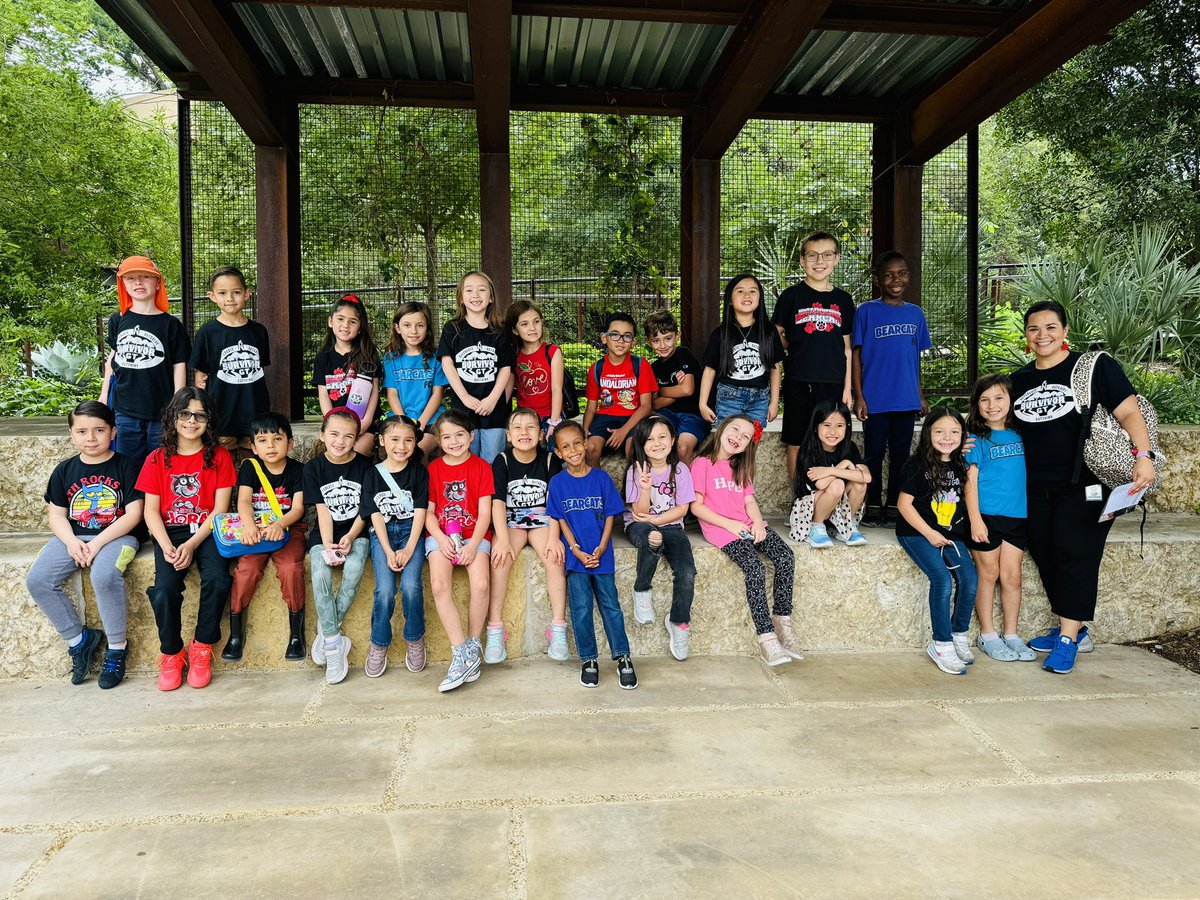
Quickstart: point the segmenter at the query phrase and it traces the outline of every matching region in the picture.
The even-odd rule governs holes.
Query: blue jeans
[[[754,421],[766,426],[770,396],[770,388],[739,387],[721,382],[717,387],[715,409],[718,423],[735,414],[744,414]]]
[[[506,428],[478,428],[474,430],[471,446],[471,452],[480,457],[490,465],[499,454],[505,449],[506,439]]]
[[[593,594],[600,611],[602,621],[613,659],[629,655],[630,650],[624,624],[623,614],[618,601],[614,575],[567,572],[567,581],[569,605],[578,656],[583,661],[597,660],[598,656],[592,608]]]
[[[117,433],[113,445],[114,450],[132,459],[139,466],[143,463],[150,453],[161,445],[161,421],[136,418],[119,412],[114,412],[117,429]]]
[[[375,580],[374,600],[371,623],[371,642],[381,647],[389,647],[393,639],[391,619],[395,609],[395,599],[398,579],[405,622],[403,633],[405,641],[412,642],[423,638],[425,631],[422,573],[425,557],[425,541],[419,539],[408,563],[400,573],[394,572],[387,564],[383,546],[373,530],[370,536],[370,551]],[[387,523],[388,540],[393,550],[406,546],[411,534],[411,519]]]
[[[342,566],[342,581],[335,596],[333,589],[333,569],[322,558],[322,545],[318,542],[309,551],[313,598],[324,637],[331,637],[339,633],[341,625],[358,590],[370,549],[367,537],[359,537],[352,542],[351,549]]]
[[[942,548],[935,548],[924,536],[897,536],[898,543],[930,580],[929,603],[934,641],[949,642],[953,633],[965,633],[969,628],[974,607],[977,585],[977,574],[969,550],[961,540]],[[950,608],[953,597],[953,614]]]

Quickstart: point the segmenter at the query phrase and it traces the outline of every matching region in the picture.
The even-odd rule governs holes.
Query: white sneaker
[[[976,660],[970,647],[969,637],[967,633],[952,633],[952,642],[955,652],[960,660],[967,665],[971,665]]]
[[[690,628],[677,625],[670,620],[670,612],[665,615],[664,622],[669,638],[671,655],[678,661],[685,661],[688,656]]]
[[[446,675],[438,687],[439,692],[448,692],[461,686],[465,681],[468,668],[466,658],[466,644],[452,648],[452,658]]]
[[[927,653],[940,670],[948,674],[959,675],[966,673],[966,666],[957,655],[953,642],[945,642],[933,641],[927,647]]]
[[[505,643],[506,637],[506,631],[503,625],[497,626],[488,625],[486,629],[486,645],[483,657],[484,662],[488,664],[497,664],[506,660],[507,656]]]
[[[566,661],[569,657],[569,651],[567,641],[567,627],[565,623],[558,625],[553,623],[547,630],[548,647],[547,652],[549,658],[558,661]]]
[[[326,665],[326,653],[324,645],[325,639],[319,622],[316,629],[316,636],[312,642],[311,651],[311,657],[314,664],[322,667]]]
[[[346,678],[349,670],[348,657],[352,642],[347,636],[341,635],[339,645],[337,649],[325,648],[326,666],[326,684],[338,684]]]
[[[634,590],[634,615],[635,621],[639,624],[650,624],[654,622],[653,601],[652,591],[640,591]]]

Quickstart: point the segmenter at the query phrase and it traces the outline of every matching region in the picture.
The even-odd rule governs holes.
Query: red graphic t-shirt
[[[627,356],[620,365],[614,365],[606,354],[589,369],[586,393],[588,401],[597,401],[597,414],[628,417],[638,409],[641,395],[658,391],[658,384],[650,364],[641,359],[636,375],[631,356]]]
[[[462,526],[462,534],[465,541],[473,538],[481,497],[494,495],[495,491],[492,468],[478,456],[472,454],[460,465],[451,465],[443,458],[436,459],[428,466],[429,486],[429,502],[437,517],[439,527],[445,532],[447,522],[457,518]],[[490,527],[485,539],[491,540],[492,533]]]
[[[531,409],[541,417],[548,418],[552,411],[551,384],[551,373],[550,364],[547,359],[547,349],[551,357],[561,352],[557,346],[542,346],[530,354],[519,352],[516,358],[516,397],[518,406]]]
[[[211,467],[204,467],[204,451],[186,455],[173,454],[169,468],[165,463],[165,454],[162,448],[154,450],[147,459],[138,478],[136,488],[146,494],[159,496],[161,519],[168,528],[186,527],[194,533],[213,511],[216,490],[223,488],[234,488],[237,476],[230,455],[223,447],[217,447]]]

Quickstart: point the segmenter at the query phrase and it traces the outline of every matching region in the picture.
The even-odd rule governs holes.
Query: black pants
[[[746,587],[747,599],[757,635],[772,633],[776,630],[770,616],[791,616],[794,568],[794,554],[776,532],[768,529],[766,539],[758,545],[747,539],[737,539],[720,548],[743,572]],[[767,604],[765,566],[759,558],[760,553],[774,565],[775,573],[771,608]]]
[[[215,542],[210,535],[195,551],[193,563],[199,569],[200,587],[195,639],[201,643],[212,644],[219,642],[221,635],[221,619],[225,606],[229,599],[232,581],[229,571],[229,561],[218,553]],[[154,541],[155,569],[155,583],[147,592],[155,616],[159,634],[161,653],[174,654],[183,649],[181,613],[186,570],[178,571],[165,559],[158,544]],[[168,529],[171,540],[177,547],[191,537],[187,529]]]
[[[867,488],[866,504],[879,506],[883,497],[883,460],[886,452],[889,459],[889,473],[886,497],[888,506],[896,506],[901,480],[901,469],[909,458],[917,411],[902,412],[870,413],[863,423],[865,458],[872,479]]]
[[[651,591],[653,577],[661,557],[666,558],[673,571],[673,590],[670,621],[675,624],[690,624],[690,612],[694,597],[694,584],[696,572],[690,541],[683,527],[676,525],[658,527],[642,522],[633,522],[626,528],[626,535],[638,551],[634,591]],[[656,530],[662,537],[662,543],[657,550],[650,549],[649,535]]]
[[[1097,599],[1098,577],[1106,539],[1113,522],[1097,522],[1104,502],[1085,500],[1083,486],[1058,490],[1030,489],[1028,493],[1028,549],[1037,567],[1053,612],[1063,618],[1085,622],[1093,620]]]

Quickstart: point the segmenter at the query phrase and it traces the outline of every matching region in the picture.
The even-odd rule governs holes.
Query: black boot
[[[304,610],[298,612],[289,612],[290,637],[284,659],[293,660],[305,659],[306,649],[304,641]]]
[[[221,654],[222,659],[228,661],[240,661],[243,655],[244,645],[244,611],[235,613],[230,610],[229,619],[230,631],[228,640]]]

